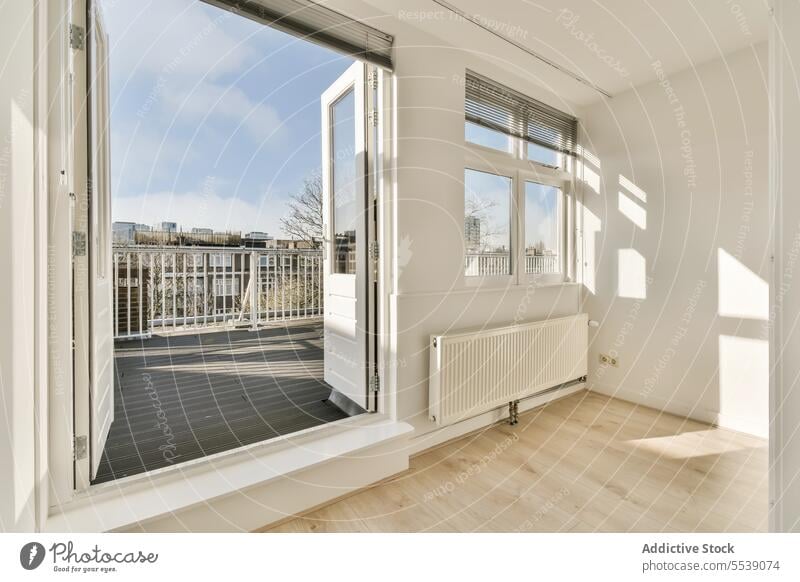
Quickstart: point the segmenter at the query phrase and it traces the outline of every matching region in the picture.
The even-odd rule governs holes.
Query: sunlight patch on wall
[[[582,169],[583,180],[586,185],[599,195],[600,192],[600,177],[598,173],[588,167],[589,166],[584,165]]]
[[[646,299],[646,260],[637,250],[628,248],[628,249],[618,249],[618,295],[625,298],[642,299]]]
[[[577,165],[578,174],[583,182],[597,194],[600,194],[600,178],[599,171],[601,167],[599,158],[591,152],[580,147],[580,156]]]
[[[582,273],[582,281],[584,286],[590,293],[595,294],[596,290],[596,243],[597,235],[601,232],[602,222],[594,213],[579,202],[578,215],[582,217],[584,242],[582,250],[583,254],[582,259],[583,266]]]
[[[732,422],[738,430],[750,431],[765,434],[768,424],[769,348],[767,340],[721,335],[719,339],[719,414],[724,420],[725,425],[730,427]],[[754,417],[762,419],[760,426],[752,426]],[[742,419],[743,425],[735,425],[737,419]]]
[[[740,262],[737,258],[720,248],[718,252],[718,262],[719,316],[750,319],[767,320],[769,309],[769,290],[767,282]]]
[[[620,191],[619,193],[618,208],[621,213],[642,230],[646,230],[646,222],[647,214],[646,210],[629,197]]]
[[[601,163],[599,157],[592,152],[582,147],[580,149],[581,158],[587,163],[592,165],[595,169],[599,170],[601,167]]]
[[[620,174],[619,177],[619,182],[620,186],[627,190],[631,194],[640,200],[641,202],[646,203],[647,201],[647,194],[640,188],[630,180],[624,176]]]

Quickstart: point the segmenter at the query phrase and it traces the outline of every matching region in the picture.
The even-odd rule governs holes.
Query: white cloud
[[[208,118],[220,117],[235,121],[236,125],[230,127],[231,131],[245,131],[259,143],[267,139],[280,140],[282,121],[276,110],[267,104],[255,102],[240,89],[234,86],[221,86],[206,82],[202,82],[193,87],[174,88],[167,86],[162,94],[166,105],[173,114],[195,122]]]
[[[111,136],[112,166],[112,185],[114,193],[139,189],[146,190],[146,184],[159,182],[165,179],[174,180],[178,169],[192,160],[192,151],[188,140],[177,136],[153,131],[148,128],[139,128],[135,131],[128,125],[112,125]],[[127,187],[122,189],[123,184]]]
[[[545,242],[546,247],[552,250],[557,250],[558,246],[557,237],[557,222],[555,219],[555,212],[545,209],[541,205],[530,199],[526,201],[525,233],[526,241],[526,246],[532,246],[541,241]]]
[[[103,0],[102,5],[109,36],[113,64],[117,71],[168,75],[173,76],[207,74],[213,77],[241,70],[247,63],[257,56],[245,41],[247,36],[260,30],[260,25],[227,11],[212,7],[196,0],[162,0],[146,2]]]

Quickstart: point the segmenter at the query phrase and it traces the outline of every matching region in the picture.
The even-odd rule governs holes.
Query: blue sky
[[[305,177],[320,169],[320,94],[352,63],[352,59],[195,0],[101,0],[110,46],[112,197],[112,218],[151,224],[165,219],[177,222],[187,229],[193,226],[245,231],[258,230],[281,235],[279,222],[290,194],[299,190]]]

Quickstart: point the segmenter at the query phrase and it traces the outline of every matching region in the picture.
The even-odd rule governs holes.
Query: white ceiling
[[[667,74],[674,73],[766,40],[768,25],[767,0],[446,0],[450,4],[492,26],[499,33],[513,38],[533,51],[584,77],[613,95],[655,79],[653,63],[658,60]],[[565,97],[578,104],[586,104],[600,99],[602,95],[558,71],[554,75],[536,58],[470,23],[450,17],[419,23],[428,32],[455,46],[470,46],[513,64],[513,68],[534,72]],[[402,7],[449,13],[432,0],[406,0],[402,1],[366,0],[390,14],[399,15]],[[611,67],[601,57],[611,62]]]

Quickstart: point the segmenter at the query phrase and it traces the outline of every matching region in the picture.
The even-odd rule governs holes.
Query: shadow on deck
[[[115,416],[95,482],[99,483],[172,465],[342,419],[348,415],[327,400],[332,390],[323,381],[322,322],[305,320],[252,331],[232,330],[154,337],[150,339],[118,342],[115,346]]]

